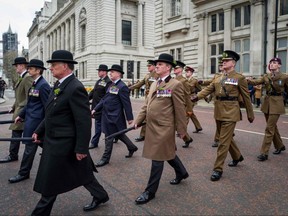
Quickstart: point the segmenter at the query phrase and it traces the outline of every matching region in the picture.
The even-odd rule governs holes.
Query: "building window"
[[[141,62],[139,61],[137,61],[137,79],[140,79],[140,68]]]
[[[131,21],[123,20],[122,21],[122,44],[126,45],[131,46],[132,42],[132,23]]]
[[[182,57],[182,48],[173,48],[175,49],[170,49],[170,55],[172,55],[175,60],[183,61],[181,60],[183,60]]]
[[[250,39],[245,39],[241,40],[238,40],[234,41],[235,52],[239,53],[240,59],[236,65],[235,69],[237,72],[244,73],[249,73],[250,63]]]
[[[288,59],[288,37],[283,37],[285,38],[279,38],[277,41],[277,56],[281,59],[282,63],[281,68],[280,67],[281,72],[285,72],[288,71],[288,63],[287,65]]]
[[[218,43],[220,44],[211,44],[210,49],[210,73],[213,74],[214,74],[218,72],[218,63],[219,57],[220,59],[223,53],[224,45],[223,43]]]
[[[280,16],[283,15],[287,15],[288,13],[288,0],[280,0]]]
[[[85,51],[86,43],[86,25],[84,24],[85,25],[81,25],[80,30],[80,35],[81,33],[80,37],[81,35],[80,40],[80,44],[81,42],[80,46],[83,52],[84,49]]]
[[[129,61],[131,60],[127,61],[127,79],[133,79],[134,75],[134,61]]]
[[[173,49],[170,50],[170,55],[172,55],[175,60],[175,50]]]
[[[234,8],[234,24],[235,28],[240,27],[247,26],[245,25],[250,25],[251,17],[251,9],[250,5],[246,5],[242,6]]]
[[[219,12],[221,13],[213,14],[211,16],[211,32],[215,32],[224,30],[224,12]]]
[[[170,14],[171,12],[170,16],[172,17],[176,16],[181,15],[181,0],[171,0],[171,10]]]

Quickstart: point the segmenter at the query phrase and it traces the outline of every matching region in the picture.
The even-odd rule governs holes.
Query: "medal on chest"
[[[111,88],[110,86],[109,93],[114,94],[116,94],[117,95],[119,91],[119,88],[116,86],[112,86]]]

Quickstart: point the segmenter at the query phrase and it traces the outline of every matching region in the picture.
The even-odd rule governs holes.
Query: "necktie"
[[[157,86],[159,86],[161,84],[162,80],[163,79],[159,79],[157,82]]]
[[[32,86],[36,86],[36,82],[34,80]]]
[[[57,80],[54,85],[54,89],[56,89],[60,84],[61,83]]]

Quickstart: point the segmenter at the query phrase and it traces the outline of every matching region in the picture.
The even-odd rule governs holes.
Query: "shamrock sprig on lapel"
[[[61,89],[59,88],[58,88],[54,89],[53,93],[54,91],[54,96],[56,97],[61,93]]]

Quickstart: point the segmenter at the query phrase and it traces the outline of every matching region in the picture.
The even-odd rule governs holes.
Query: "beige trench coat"
[[[187,127],[186,120],[185,103],[183,85],[175,79],[172,79],[170,76],[157,87],[157,82],[152,83],[149,94],[146,100],[146,104],[142,108],[135,121],[138,125],[146,119],[146,131],[143,152],[143,157],[153,160],[164,161],[174,159],[176,155],[175,130],[180,134],[185,134]],[[166,92],[166,95],[159,94],[159,91]]]

